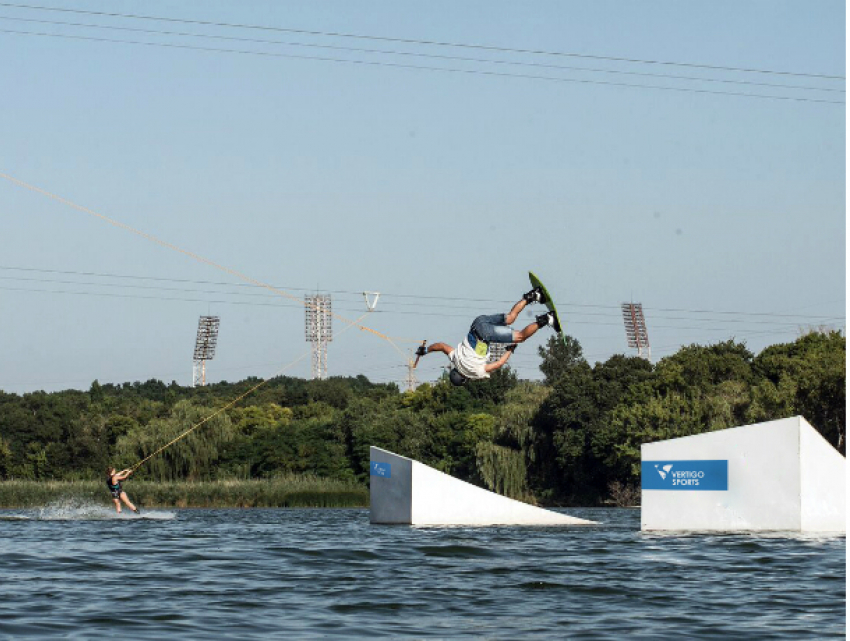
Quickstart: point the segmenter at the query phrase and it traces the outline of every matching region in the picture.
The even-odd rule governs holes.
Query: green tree
[[[588,469],[590,427],[597,422],[600,412],[594,401],[594,384],[592,370],[588,364],[582,361],[560,375],[552,385],[551,392],[541,406],[534,422],[536,456],[533,470],[536,489],[548,498],[573,501],[586,492],[590,474],[593,470]]]
[[[102,403],[105,397],[104,391],[98,380],[94,380],[90,387],[89,394],[92,403],[97,404]]]
[[[534,422],[537,456],[533,466],[535,485],[544,496],[571,503],[594,503],[605,497],[612,478],[612,455],[623,436],[611,427],[610,414],[619,404],[640,402],[646,393],[641,386],[651,380],[652,367],[645,359],[616,355],[604,363],[598,363],[592,368],[584,361],[574,363],[563,371],[552,385],[551,392],[542,404]]]
[[[117,456],[124,464],[115,463],[115,467],[136,464],[161,448],[166,447],[145,463],[140,472],[146,477],[161,481],[171,481],[180,479],[195,480],[210,478],[223,446],[232,440],[236,433],[229,418],[224,412],[216,413],[212,409],[193,405],[187,401],[179,401],[172,409],[168,417],[151,421],[148,425],[135,428],[119,439],[117,445]],[[168,444],[178,438],[172,445]]]
[[[846,414],[846,338],[839,332],[810,332],[802,336],[793,343],[776,345],[767,348],[754,360],[753,368],[760,378],[753,391],[753,403],[748,412],[748,417],[752,422],[784,418],[797,414],[804,416],[834,446],[844,454],[846,450],[845,434]]]
[[[505,395],[504,402],[494,410],[492,443],[490,439],[479,440],[475,446],[475,455],[477,475],[488,489],[519,500],[534,501],[529,482],[528,471],[535,459],[533,420],[541,404],[549,393],[549,387],[528,381],[519,383]]]
[[[481,380],[471,381],[465,386],[471,398],[478,403],[489,404],[499,404],[503,402],[505,397],[518,383],[518,376],[510,366],[505,366],[491,373],[490,377]]]
[[[13,463],[11,447],[5,439],[0,438],[0,479],[4,480],[10,478]]]
[[[568,372],[574,367],[584,362],[581,345],[574,337],[566,336],[564,340],[554,335],[548,339],[546,346],[538,346],[538,353],[542,360],[539,368],[544,375],[546,383],[551,385],[563,375]]]

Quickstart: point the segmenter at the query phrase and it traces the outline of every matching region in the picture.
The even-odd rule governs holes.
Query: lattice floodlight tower
[[[504,343],[491,343],[489,347],[489,353],[488,362],[492,363],[499,360],[504,354],[508,345]]]
[[[629,303],[624,303],[621,305],[627,338],[628,346],[638,350],[638,356],[647,360],[651,360],[651,355],[650,346],[646,324],[641,304]]]
[[[220,317],[216,316],[200,316],[199,320],[193,359],[193,387],[201,386],[205,386],[205,362],[214,358],[217,343],[220,321]]]
[[[327,375],[327,344],[332,341],[332,308],[330,295],[305,295],[305,333],[306,341],[312,344],[312,379],[324,379]]]

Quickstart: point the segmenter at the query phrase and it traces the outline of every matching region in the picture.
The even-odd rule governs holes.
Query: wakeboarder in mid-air
[[[106,482],[111,494],[117,513],[121,514],[121,500],[127,505],[127,507],[137,514],[140,514],[140,510],[130,501],[126,493],[121,486],[121,482],[132,476],[132,472],[129,468],[117,473],[114,467],[107,468],[107,477]]]
[[[507,363],[517,346],[531,337],[542,327],[550,326],[561,335],[561,326],[556,312],[550,302],[545,288],[531,275],[534,288],[525,294],[511,309],[507,314],[481,315],[474,320],[466,337],[456,348],[440,341],[426,346],[424,342],[416,351],[417,361],[425,354],[438,351],[446,354],[451,364],[449,379],[452,384],[458,386],[466,384],[470,379],[475,380],[489,378],[490,374]],[[521,311],[528,305],[534,303],[544,303],[551,310],[536,317],[535,322],[518,331],[512,329],[510,325],[517,319]],[[510,343],[504,354],[492,363],[488,362],[491,343]]]

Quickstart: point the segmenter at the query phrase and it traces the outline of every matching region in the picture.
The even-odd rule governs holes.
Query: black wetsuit
[[[106,484],[110,491],[113,499],[119,499],[122,491],[121,483],[120,481],[114,484],[112,482],[112,476],[108,476],[106,480]]]

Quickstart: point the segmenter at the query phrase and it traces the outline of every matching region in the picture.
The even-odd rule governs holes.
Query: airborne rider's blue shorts
[[[511,327],[506,324],[506,314],[485,315],[481,315],[474,320],[470,331],[479,339],[488,343],[513,343],[513,331]]]

